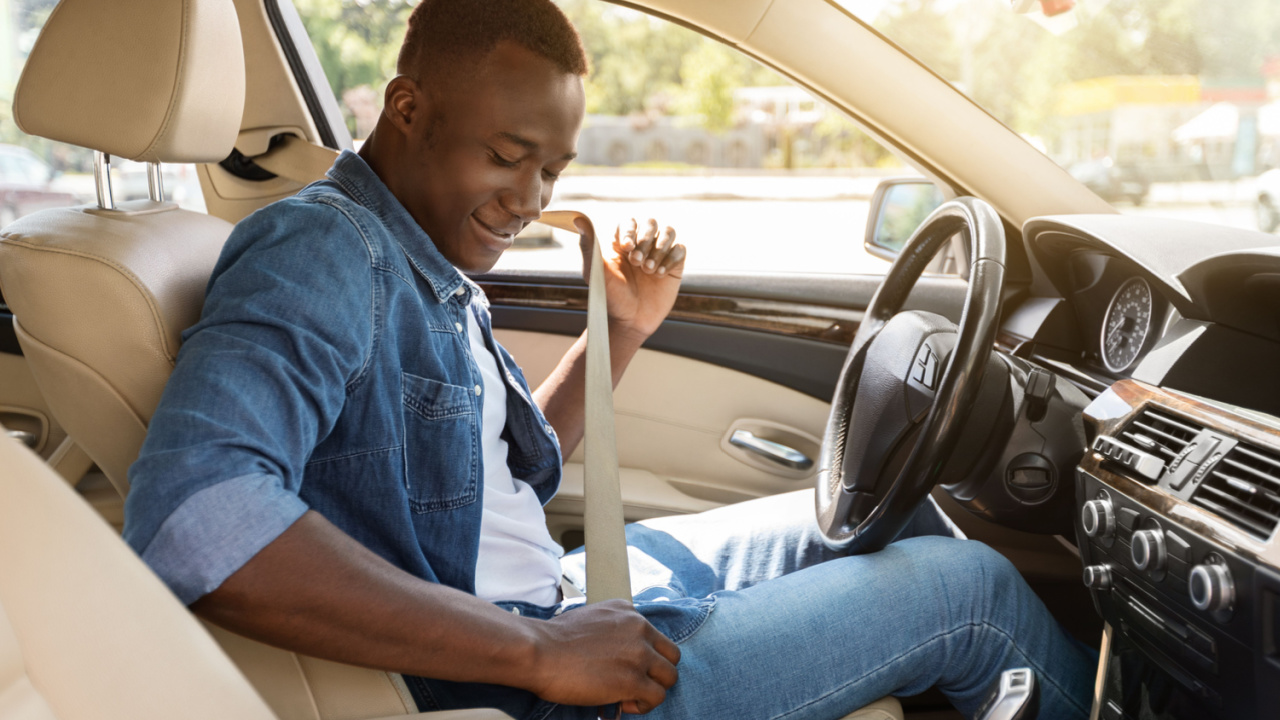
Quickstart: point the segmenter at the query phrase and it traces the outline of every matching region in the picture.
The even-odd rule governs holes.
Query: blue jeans
[[[826,548],[814,519],[813,491],[800,491],[691,515],[648,520],[627,527],[633,595],[715,599],[714,608],[696,631],[680,641],[679,679],[662,705],[644,717],[652,719],[795,719],[834,720],[885,695],[914,695],[936,685],[967,718],[978,714],[983,699],[1005,669],[1033,667],[1041,686],[1041,720],[1088,718],[1097,655],[1067,635],[1006,559],[981,543],[963,540],[931,501],[924,503],[900,538],[880,553],[845,557]],[[584,587],[584,553],[564,558],[565,577]],[[549,717],[579,717],[580,708],[560,708]]]

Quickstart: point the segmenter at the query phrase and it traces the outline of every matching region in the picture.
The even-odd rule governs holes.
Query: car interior
[[[1008,557],[1069,632],[1101,652],[1092,718],[1267,718],[1280,712],[1280,384],[1280,245],[1274,235],[1187,221],[1123,215],[942,77],[841,5],[829,0],[631,0],[617,4],[690,28],[772,68],[843,113],[910,163],[923,179],[885,183],[871,201],[868,250],[888,258],[907,258],[875,236],[881,215],[894,212],[895,186],[930,185],[950,207],[990,207],[981,236],[1004,245],[1001,278],[985,275],[977,225],[937,225],[928,258],[900,261],[889,274],[689,272],[669,318],[635,358],[613,395],[621,494],[626,521],[694,511],[816,486],[853,517],[834,521],[830,533],[860,532],[896,503],[930,494],[962,530]],[[0,718],[249,717],[326,720],[507,717],[493,710],[419,713],[400,676],[299,655],[250,640],[195,619],[120,540],[128,478],[186,329],[199,318],[206,282],[235,222],[316,180],[352,138],[291,0],[61,0],[46,22],[23,67],[12,117],[24,133],[95,151],[96,203],[34,211],[0,228],[0,468]],[[865,485],[832,483],[825,474],[833,411],[859,416],[843,373],[892,316],[906,309],[960,324],[962,343],[900,352],[906,388],[915,369],[969,378],[973,422],[955,424],[945,465],[902,496],[914,449],[929,453],[931,418],[954,418],[951,410],[910,411],[866,442]],[[498,271],[475,277],[490,299],[496,335],[536,388],[587,325],[587,288],[577,268]],[[561,491],[546,507],[550,533],[568,549],[583,544],[584,458],[580,449],[567,459]],[[959,718],[935,689],[915,698],[886,698],[849,716],[863,720]],[[161,164],[194,163],[206,211],[191,211],[166,200]],[[111,189],[111,159],[150,163],[148,200],[117,201]],[[986,333],[964,333],[984,315]],[[979,312],[974,287],[991,301]]]

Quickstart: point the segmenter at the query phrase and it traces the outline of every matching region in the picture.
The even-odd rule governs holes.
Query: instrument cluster
[[[1072,255],[1070,262],[1072,296],[1070,300],[1075,309],[1080,328],[1085,362],[1104,374],[1116,378],[1126,376],[1156,343],[1170,311],[1170,307],[1134,265],[1104,254],[1095,252],[1083,252]]]
[[[1142,277],[1131,277],[1117,289],[1106,310],[1102,324],[1102,334],[1100,342],[1100,358],[1107,369],[1117,373],[1125,371],[1132,366],[1147,343],[1150,336],[1153,311],[1153,296],[1149,284]]]

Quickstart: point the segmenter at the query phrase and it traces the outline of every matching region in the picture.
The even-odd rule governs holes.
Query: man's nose
[[[534,172],[508,194],[505,205],[507,210],[525,222],[531,222],[537,220],[541,215],[541,211],[544,205],[542,196],[543,192],[543,183],[539,172]]]

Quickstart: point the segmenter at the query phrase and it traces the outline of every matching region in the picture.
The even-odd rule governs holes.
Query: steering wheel
[[[990,204],[972,197],[962,197],[939,206],[908,240],[866,309],[839,377],[825,433],[816,481],[816,509],[818,524],[829,547],[857,554],[880,550],[899,534],[920,502],[939,480],[951,457],[979,389],[996,334],[1004,273],[1005,238],[1001,221]],[[971,261],[967,292],[959,327],[938,314],[901,310],[926,265],[956,232],[963,232]]]

